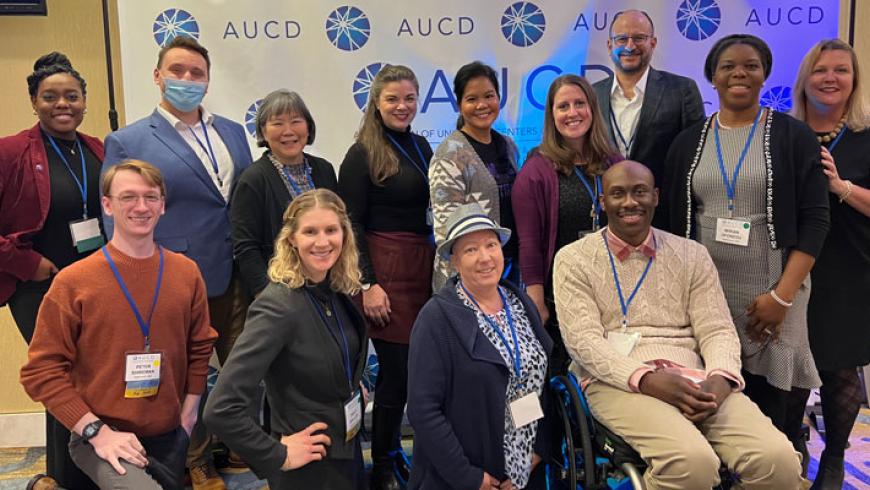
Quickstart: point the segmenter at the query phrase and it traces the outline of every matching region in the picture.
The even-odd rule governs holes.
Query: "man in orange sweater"
[[[73,432],[70,444],[71,459],[101,488],[131,488],[144,489],[181,488],[189,434],[197,418],[197,410],[205,385],[210,353],[217,334],[210,326],[205,285],[196,264],[185,256],[157,247],[152,234],[165,206],[165,187],[158,168],[141,161],[126,161],[108,170],[104,175],[102,205],[106,214],[114,218],[115,231],[110,244],[58,274],[40,308],[28,361],[21,371],[21,383],[33,399],[44,404],[49,412]]]

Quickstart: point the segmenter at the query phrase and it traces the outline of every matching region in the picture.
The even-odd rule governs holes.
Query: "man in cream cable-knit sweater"
[[[743,489],[796,489],[807,485],[801,478],[800,459],[790,443],[743,393],[739,341],[712,261],[703,245],[656,229],[650,225],[659,196],[650,170],[637,162],[627,161],[612,166],[604,175],[602,203],[610,226],[563,248],[555,258],[554,280],[556,307],[565,344],[574,361],[572,369],[582,378],[585,394],[597,419],[632,445],[650,466],[644,477],[648,489],[708,489],[718,483],[720,460],[739,476]]]

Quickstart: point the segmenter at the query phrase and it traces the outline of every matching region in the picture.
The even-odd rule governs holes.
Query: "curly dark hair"
[[[86,95],[86,83],[84,79],[73,67],[67,56],[57,51],[39,57],[34,64],[33,73],[27,77],[28,91],[31,98],[36,96],[40,83],[47,77],[60,73],[67,73],[76,79],[80,84],[83,95]]]

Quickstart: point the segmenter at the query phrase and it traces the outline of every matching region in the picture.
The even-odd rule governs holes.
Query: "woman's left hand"
[[[513,490],[517,489],[518,490],[518,487],[514,486],[509,478],[505,480],[501,482],[500,481],[499,487],[498,485],[499,490]]]
[[[752,341],[762,342],[770,338],[775,339],[779,337],[786,314],[787,308],[774,300],[770,293],[765,293],[756,297],[747,309],[747,316],[749,317],[747,325],[747,333]]]
[[[823,168],[823,173],[828,177],[829,185],[829,191],[838,196],[842,195],[847,189],[845,182],[840,177],[833,157],[829,150],[825,147],[821,147],[821,161]]]

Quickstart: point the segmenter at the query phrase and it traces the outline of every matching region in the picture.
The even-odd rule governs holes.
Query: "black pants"
[[[802,397],[805,403],[806,397],[800,396],[809,390],[794,387],[791,391],[782,390],[769,384],[764,376],[755,375],[744,370],[742,372],[746,386],[744,392],[752,401],[756,403],[764,414],[770,418],[774,426],[783,433],[793,442],[801,438],[801,429],[805,408],[804,404],[794,402]]]
[[[27,345],[31,343],[34,332],[36,320],[39,308],[43,299],[53,280],[49,279],[41,282],[34,282],[32,281],[19,283],[15,291],[8,301],[8,305],[18,328]]]
[[[378,358],[378,373],[375,388],[375,404],[393,407],[404,407],[407,399],[408,357],[409,345],[389,342],[378,339],[372,339]]]

